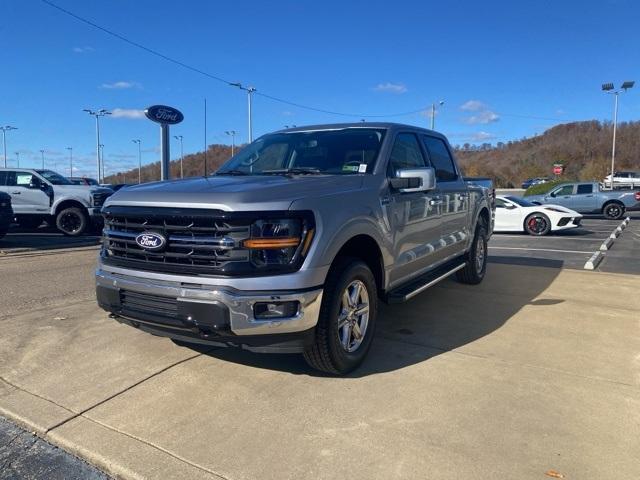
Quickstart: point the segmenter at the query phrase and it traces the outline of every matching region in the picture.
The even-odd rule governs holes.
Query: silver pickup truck
[[[557,204],[571,209],[580,213],[602,214],[608,219],[620,219],[626,211],[640,211],[640,190],[603,190],[597,182],[576,182],[574,183],[565,183],[558,185],[545,194],[526,196],[527,200],[535,204]]]
[[[493,216],[488,189],[465,183],[445,137],[435,132],[405,125],[382,123],[357,123],[293,128],[262,136],[228,161],[212,176],[147,184],[119,190],[104,205],[104,243],[96,273],[98,304],[117,320],[178,342],[237,346],[258,352],[301,352],[312,367],[335,374],[345,374],[362,363],[374,336],[379,300],[391,303],[406,301],[453,273],[463,283],[478,284],[485,275],[488,239],[492,232]]]

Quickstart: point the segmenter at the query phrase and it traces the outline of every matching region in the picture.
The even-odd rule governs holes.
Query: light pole
[[[66,147],[69,152],[69,157],[70,165],[69,176],[72,177],[73,175],[73,166],[72,147]]]
[[[18,151],[15,152],[17,163],[17,168],[21,167],[20,166],[20,155]]]
[[[244,90],[247,92],[248,102],[248,133],[249,143],[251,143],[253,138],[252,131],[252,95],[257,89],[251,86],[245,87],[240,83],[230,83],[231,86],[235,86],[242,90]]]
[[[101,169],[101,180],[99,180],[99,184],[104,182],[105,172],[104,151],[104,144],[99,144],[99,153]]]
[[[96,155],[97,167],[98,183],[101,183],[101,167],[100,144],[100,140],[99,117],[107,115],[111,115],[111,113],[105,109],[96,110],[84,109],[83,111],[87,112],[90,115],[94,116],[96,121]]]
[[[180,141],[180,175],[182,179],[183,177],[183,156],[184,158],[183,151],[183,136],[181,135],[176,135],[178,136],[174,136],[174,138]]]
[[[6,169],[7,165],[7,160],[6,139],[6,132],[8,131],[17,129],[17,127],[9,126],[11,125],[1,126],[0,129],[3,134],[3,141],[4,161],[4,166]]]
[[[231,156],[233,157],[235,153],[235,136],[237,132],[234,130],[224,132],[228,135],[231,136],[232,140],[232,149]]]
[[[44,152],[44,149],[42,149],[40,150],[42,162],[42,168],[44,171],[45,167]]]
[[[435,125],[436,105],[436,103],[432,103],[431,114],[431,122],[430,129],[434,131]],[[444,105],[444,101],[439,101],[437,106],[442,106]]]
[[[602,90],[607,93],[613,94],[615,98],[614,103],[613,135],[612,146],[611,166],[610,189],[613,190],[614,186],[615,164],[616,142],[617,119],[618,111],[618,104],[619,94],[624,91],[625,92],[633,87],[635,83],[634,81],[626,81],[621,85],[620,89],[615,90],[613,83],[606,83],[602,85]]]
[[[141,140],[139,139],[135,139],[131,141],[139,146],[138,147],[138,182],[140,185],[141,181]]]

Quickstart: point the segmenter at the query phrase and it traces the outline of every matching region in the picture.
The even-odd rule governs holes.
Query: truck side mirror
[[[405,169],[397,170],[394,178],[390,179],[390,183],[391,187],[403,193],[428,191],[433,190],[436,186],[435,170],[430,167],[423,167],[425,168]]]

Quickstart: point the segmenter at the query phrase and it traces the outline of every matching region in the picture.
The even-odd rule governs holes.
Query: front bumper
[[[96,270],[96,292],[99,306],[118,318],[156,334],[201,343],[243,345],[253,350],[268,351],[271,344],[273,351],[300,351],[303,346],[299,341],[303,338],[306,343],[318,320],[322,298],[322,288],[315,288],[310,290],[288,291],[250,292],[224,287],[147,279],[109,272],[100,269]],[[293,317],[269,320],[255,319],[253,305],[258,302],[281,302],[296,301],[300,304],[297,312]]]

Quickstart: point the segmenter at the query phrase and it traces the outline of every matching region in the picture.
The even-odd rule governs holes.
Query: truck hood
[[[288,210],[292,202],[301,198],[340,194],[352,190],[357,190],[362,187],[363,175],[302,175],[298,176],[259,175],[255,176],[212,176],[143,184],[121,189],[109,198],[105,205],[206,208],[229,211]]]

